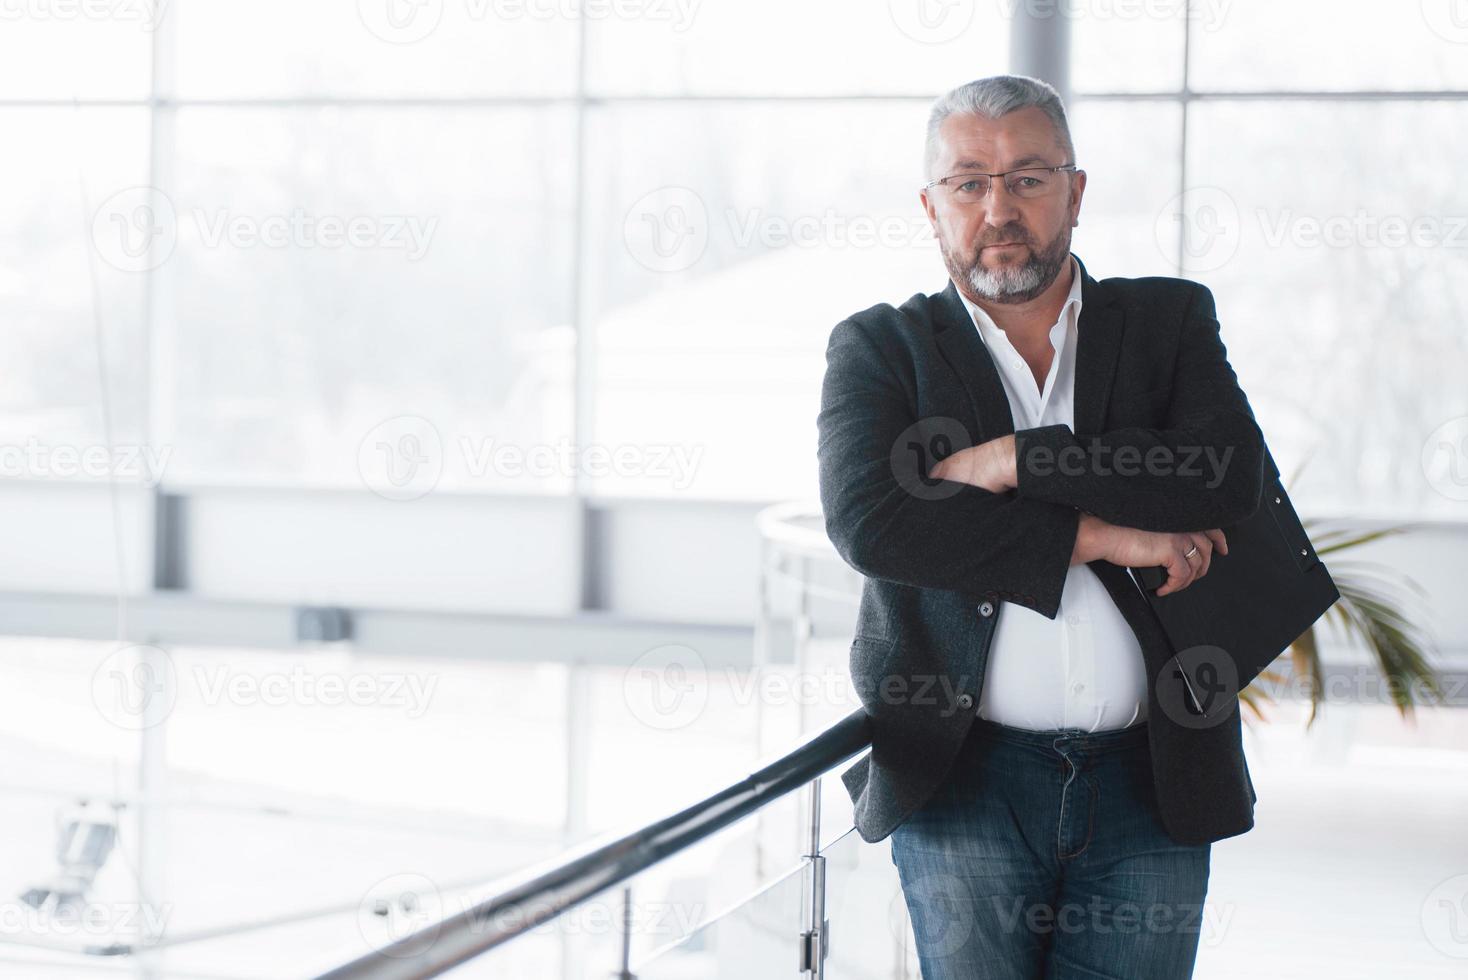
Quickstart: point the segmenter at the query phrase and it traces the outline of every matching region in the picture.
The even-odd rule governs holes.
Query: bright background
[[[4,748],[0,971],[9,976],[303,976],[366,951],[360,906],[402,874],[452,894],[595,833],[651,819],[845,711],[844,646],[855,604],[799,615],[754,522],[765,505],[815,498],[815,421],[828,334],[849,313],[947,284],[916,201],[927,104],[952,84],[1016,68],[1014,33],[1055,6],[1018,0],[626,0],[97,1],[19,0],[0,7],[0,415],[0,738]],[[1415,528],[1361,551],[1425,587],[1414,609],[1448,677],[1468,676],[1468,625],[1460,558],[1468,537],[1468,198],[1468,15],[1456,0],[1138,2],[1069,2],[1067,107],[1087,193],[1073,247],[1094,276],[1184,275],[1212,289],[1229,354],[1302,515]],[[1199,976],[1461,976],[1468,967],[1464,698],[1407,722],[1357,689],[1306,733],[1296,704],[1250,735],[1260,827],[1215,851],[1215,893],[1236,919],[1199,958]],[[75,937],[25,934],[16,895],[55,871],[55,821],[83,801],[117,819],[123,841],[96,883],[116,918],[141,905],[172,913],[165,936],[335,907],[319,920],[137,959],[37,951]],[[769,863],[750,871],[748,828],[679,861],[648,890],[684,910],[717,905],[710,869],[753,888],[798,853],[794,802],[767,820]],[[177,698],[158,726],[128,725],[109,685],[140,644],[162,652]],[[701,710],[671,726],[645,699],[641,669],[672,646],[688,652]],[[813,703],[747,689],[760,649],[785,672],[806,630],[823,679]],[[280,705],[252,699],[250,684],[304,677],[368,678],[375,701],[335,707],[296,688]],[[577,976],[601,964],[564,931],[541,936],[535,966],[484,967],[486,975]],[[578,447],[617,465],[520,472],[498,449],[535,455]],[[352,623],[349,642],[313,644],[299,616],[337,609]],[[1331,661],[1360,677],[1361,652],[1335,637]],[[830,827],[850,818],[840,787],[827,786]],[[394,678],[432,692],[407,704],[386,692]]]

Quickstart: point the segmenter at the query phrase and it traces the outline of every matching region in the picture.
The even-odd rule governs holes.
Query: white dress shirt
[[[1034,730],[1069,728],[1094,731],[1127,727],[1146,719],[1146,676],[1139,642],[1096,574],[1083,563],[1068,568],[1056,619],[1051,620],[1020,603],[1001,603],[977,711],[979,716],[1004,725]],[[1005,334],[982,309],[961,295],[1003,381],[1016,430],[1052,424],[1073,426],[1075,359],[1082,290],[1081,271],[1072,256],[1073,283],[1064,307],[1049,334],[1055,352],[1042,390],[1038,389],[1032,371]]]

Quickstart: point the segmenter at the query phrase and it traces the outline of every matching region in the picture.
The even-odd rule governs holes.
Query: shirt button
[[[973,703],[973,699],[971,695],[967,693],[961,693],[957,699],[958,706],[962,709],[968,709],[972,707]]]
[[[1075,683],[1072,687],[1073,692],[1077,693],[1081,693],[1085,689],[1085,685],[1082,683]]]
[[[1076,614],[1067,614],[1066,619],[1067,623],[1072,626],[1077,626],[1080,622],[1080,617]]]
[[[1016,359],[1012,362],[1012,366],[1019,369],[1022,365],[1022,361],[1020,359]]]
[[[978,606],[978,611],[982,617],[988,617],[992,615],[994,611],[994,607],[992,603],[988,601],[985,601]]]

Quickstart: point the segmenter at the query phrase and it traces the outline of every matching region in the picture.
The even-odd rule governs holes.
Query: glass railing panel
[[[633,956],[632,971],[639,980],[733,980],[737,978],[797,976],[803,899],[809,881],[805,865],[795,867],[735,907],[721,913],[676,942],[651,950],[640,959]]]
[[[831,980],[921,980],[910,922],[895,866],[891,862],[889,841],[867,845],[852,827],[822,850],[826,860],[826,917],[830,925],[825,976]]]

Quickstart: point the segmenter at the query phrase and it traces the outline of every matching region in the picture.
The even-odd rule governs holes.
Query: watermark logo
[[[118,648],[105,656],[94,671],[91,684],[91,693],[94,706],[104,718],[123,729],[137,731],[153,727],[166,719],[175,705],[178,691],[177,674],[172,659],[165,650],[149,645],[127,645]]]
[[[91,243],[103,261],[120,271],[138,273],[157,268],[171,256],[177,244],[178,230],[177,214],[170,198],[158,188],[147,186],[134,186],[117,192],[102,202],[94,212],[91,224]]]
[[[701,197],[688,187],[669,186],[657,189],[642,196],[630,207],[624,219],[623,230],[624,241],[629,252],[638,263],[655,272],[675,272],[687,270],[699,261],[708,245],[710,226],[707,210]]]
[[[358,470],[364,485],[387,500],[404,501],[421,498],[433,490],[440,480],[444,465],[443,443],[438,431],[431,421],[420,416],[404,415],[386,420],[369,431],[358,446]]]
[[[1449,43],[1468,44],[1468,0],[1421,0],[1421,15],[1430,31]]]
[[[624,673],[623,684],[624,701],[635,718],[649,727],[665,731],[682,728],[696,721],[706,707],[709,691],[706,666],[701,656],[692,648],[678,644],[668,644],[651,649],[639,656]]]
[[[1468,959],[1468,874],[1459,874],[1444,880],[1434,887],[1424,901],[1420,911],[1420,917],[1424,934],[1432,947],[1445,956],[1456,959]]]
[[[889,461],[892,474],[901,488],[913,496],[925,500],[938,500],[953,496],[962,490],[966,484],[956,480],[931,478],[927,474],[942,460],[973,445],[967,429],[958,419],[942,416],[931,416],[922,419],[903,430],[891,447]]]
[[[908,38],[923,44],[939,44],[951,41],[963,34],[972,23],[975,12],[975,0],[889,0],[889,12],[895,25]]]
[[[365,28],[380,40],[397,45],[407,45],[423,40],[435,31],[441,22],[444,10],[444,0],[357,0],[358,17]]]
[[[1156,680],[1156,690],[1158,701],[1165,715],[1179,726],[1197,730],[1215,726],[1228,717],[1237,708],[1239,687],[1237,666],[1232,656],[1222,648],[1210,645],[1196,645],[1183,650],[1165,663]]]
[[[932,958],[944,958],[955,954],[969,942],[974,927],[973,896],[966,881],[958,876],[941,872],[934,872],[902,883],[904,894],[893,901],[904,900],[908,910],[913,936],[919,948]]]
[[[438,938],[440,923],[444,917],[444,901],[435,883],[425,875],[413,873],[400,873],[379,881],[364,896],[356,913],[359,932],[370,948],[391,957],[413,957],[427,951]],[[411,942],[402,942],[415,936]]]
[[[1158,214],[1154,224],[1155,240],[1160,253],[1169,263],[1176,259],[1180,233],[1182,237],[1182,269],[1186,275],[1219,269],[1234,257],[1240,244],[1242,224],[1238,208],[1230,194],[1218,187],[1204,186],[1187,189],[1171,198]]]
[[[1460,416],[1449,420],[1433,430],[1424,443],[1421,452],[1421,465],[1428,484],[1442,496],[1455,501],[1468,501],[1468,416]]]

